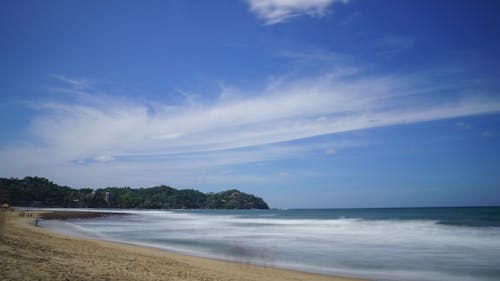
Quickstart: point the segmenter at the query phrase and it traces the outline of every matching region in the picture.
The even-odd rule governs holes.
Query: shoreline
[[[0,211],[0,253],[2,257],[0,261],[0,270],[5,280],[161,280],[299,280],[336,281],[362,281],[362,279],[310,273],[288,269],[265,266],[194,256],[151,247],[125,243],[64,235],[42,228],[33,226],[33,222],[42,214],[52,213],[52,218],[56,218],[60,215],[53,211],[22,211],[33,215],[29,217],[19,217],[20,212],[6,212]],[[96,216],[80,212],[85,216]],[[68,212],[62,216],[68,217]]]

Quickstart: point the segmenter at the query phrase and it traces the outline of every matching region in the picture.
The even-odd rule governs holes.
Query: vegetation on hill
[[[179,190],[164,185],[147,188],[134,189],[129,187],[107,187],[94,190],[89,188],[76,189],[66,186],[60,186],[44,178],[36,177],[25,177],[24,179],[10,178],[0,178],[0,199],[15,206],[50,207],[109,208],[185,209],[268,209],[268,205],[259,197],[241,192],[235,189],[217,193],[210,193],[206,194],[196,190],[190,189]]]

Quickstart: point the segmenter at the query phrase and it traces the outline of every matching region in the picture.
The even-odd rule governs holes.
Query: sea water
[[[288,268],[312,272],[393,281],[500,280],[500,207],[483,207],[477,208],[325,209],[263,210],[187,210],[171,211],[149,210],[144,211],[122,210],[128,216],[112,216],[95,219],[79,219],[63,221],[41,221],[42,226],[63,233],[149,246],[195,255],[269,266]]]

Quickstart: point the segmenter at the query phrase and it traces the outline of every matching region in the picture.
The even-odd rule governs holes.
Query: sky
[[[415,1],[325,0],[167,1],[24,1],[0,1],[0,177],[41,176],[59,184],[77,188],[114,186],[147,187],[163,184],[179,188],[193,188],[205,192],[216,192],[232,188],[262,196],[273,208],[335,208],[500,205],[500,1],[423,0]]]

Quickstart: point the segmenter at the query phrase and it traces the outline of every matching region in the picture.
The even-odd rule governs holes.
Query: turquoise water
[[[41,225],[60,232],[77,235],[144,245],[201,256],[296,269],[313,272],[393,281],[434,280],[500,280],[500,207],[483,207],[479,208],[415,208],[393,209],[307,209],[285,210],[193,210],[165,211],[153,210],[147,211],[121,210],[132,215],[85,220],[57,221],[44,221]]]

